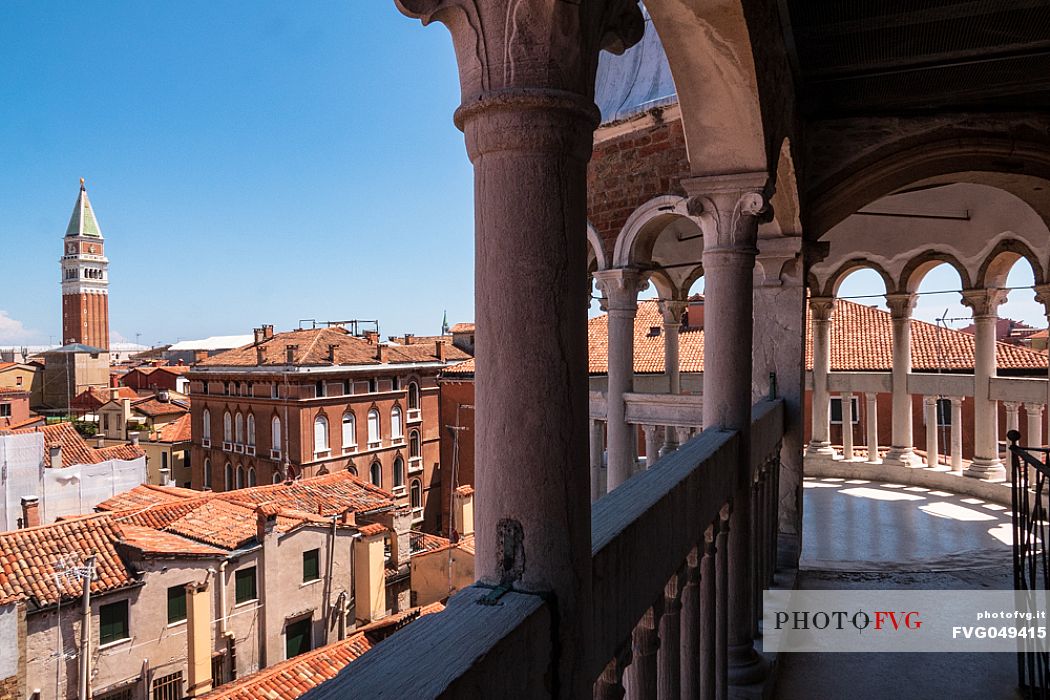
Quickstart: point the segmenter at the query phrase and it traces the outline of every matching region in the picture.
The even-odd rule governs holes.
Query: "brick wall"
[[[679,180],[689,173],[684,131],[680,118],[667,122],[660,122],[596,143],[588,170],[588,219],[605,241],[608,251],[612,251],[617,236],[628,218],[637,207],[654,197],[667,194],[685,195]]]

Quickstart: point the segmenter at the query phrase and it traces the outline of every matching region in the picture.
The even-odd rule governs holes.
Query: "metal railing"
[[[1021,434],[1012,429],[1006,436],[1010,439],[1012,499],[1013,577],[1015,590],[1023,593],[1050,590],[1050,557],[1044,544],[1050,536],[1050,524],[1045,504],[1050,474],[1050,449],[1042,447],[1028,447],[1019,445]],[[1029,699],[1050,700],[1050,652],[1037,649],[1033,640],[1019,639],[1017,661],[1019,685]]]

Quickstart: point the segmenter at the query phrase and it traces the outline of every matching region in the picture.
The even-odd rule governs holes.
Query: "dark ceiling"
[[[1050,0],[781,0],[788,44],[801,89],[803,113],[814,118],[866,113],[900,114],[949,110],[1050,110]]]

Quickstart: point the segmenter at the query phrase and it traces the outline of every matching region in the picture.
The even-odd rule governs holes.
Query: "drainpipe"
[[[93,578],[96,555],[91,555],[86,558],[85,567],[86,572],[83,579],[80,660],[79,689],[78,700],[89,700],[90,694],[89,678],[90,674],[91,640],[91,626],[90,585]]]
[[[346,618],[347,604],[346,602],[347,594],[345,590],[341,591],[337,600],[337,605],[338,641],[343,641],[346,637]]]
[[[326,568],[324,579],[324,594],[327,607],[325,618],[324,637],[324,643],[328,645],[330,636],[331,624],[331,617],[335,609],[332,604],[331,598],[332,592],[334,558],[337,529],[338,515],[334,515],[331,519],[331,527],[328,540]]]
[[[228,562],[224,560],[219,564],[218,575],[218,588],[220,615],[220,630],[224,643],[229,635],[228,627],[226,577],[225,573]]]

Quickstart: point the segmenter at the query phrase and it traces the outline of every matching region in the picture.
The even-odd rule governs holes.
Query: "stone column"
[[[865,412],[866,420],[866,431],[868,455],[868,462],[873,463],[881,463],[878,451],[878,427],[877,404],[877,393],[871,392],[865,393],[866,408]]]
[[[660,441],[658,426],[654,425],[644,425],[643,430],[645,441],[646,463],[646,469],[651,468],[659,457]]]
[[[886,295],[892,322],[892,401],[891,446],[884,460],[885,463],[913,467],[921,467],[921,461],[914,452],[912,417],[912,401],[907,385],[911,369],[911,315],[916,299],[915,294],[901,293]]]
[[[853,393],[841,393],[842,418],[843,459],[850,462],[854,457],[853,415],[852,406]]]
[[[962,472],[962,409],[963,397],[951,397],[951,465],[952,471]]]
[[[807,451],[810,456],[831,458],[835,456],[835,452],[830,443],[830,396],[828,388],[828,376],[830,372],[830,332],[831,318],[834,308],[834,299],[827,297],[811,297],[809,301],[811,320],[813,367],[812,376],[813,389],[812,396],[812,422],[811,429],[812,437]]]
[[[1026,415],[1026,433],[1023,437],[1022,442],[1025,446],[1043,446],[1042,427],[1042,420],[1043,404],[1025,402],[1024,407]]]
[[[597,60],[601,48],[624,49],[639,40],[645,27],[638,7],[624,0],[600,0],[542,6],[497,0],[394,0],[401,12],[426,22],[445,22],[455,46],[463,101],[453,119],[465,136],[467,152],[474,168],[476,345],[479,367],[475,386],[476,424],[476,574],[480,581],[550,595],[558,612],[557,696],[578,699],[591,692],[593,679],[584,673],[591,615],[591,539],[588,472],[588,436],[586,174],[599,114],[592,100]]]
[[[1010,401],[1004,401],[1003,403],[1006,413],[1006,428],[1007,432],[1019,429],[1019,414],[1020,402]]]
[[[661,299],[658,303],[663,319],[663,327],[665,371],[668,377],[669,394],[676,395],[681,394],[679,343],[679,333],[681,326],[681,319],[688,302],[684,300]],[[663,444],[660,450],[660,456],[673,452],[678,448],[677,432],[674,426],[665,426]]]
[[[629,268],[598,271],[592,274],[603,294],[602,304],[608,315],[607,459],[608,489],[613,490],[635,473],[637,462],[636,427],[626,422],[624,394],[633,391],[634,368],[634,329],[638,294],[647,284],[639,271]]]
[[[729,572],[728,655],[729,675],[733,685],[747,685],[760,681],[765,675],[766,665],[754,648],[752,633],[752,589],[753,585],[750,498],[752,471],[750,452],[752,389],[753,285],[758,225],[761,219],[771,214],[765,190],[768,175],[760,172],[695,178],[684,181],[686,191],[693,195],[689,205],[690,213],[699,217],[704,236],[705,307],[712,310],[705,314],[705,362],[703,404],[703,430],[733,430],[740,436],[736,491],[733,496],[728,559]]]
[[[926,440],[927,462],[928,467],[938,467],[939,453],[937,407],[938,397],[934,396],[926,396],[924,399],[924,406],[926,429]]]
[[[962,291],[962,303],[972,309],[975,327],[974,458],[964,475],[987,480],[997,480],[1005,478],[1005,470],[998,453],[997,416],[996,401],[989,399],[990,380],[996,376],[996,344],[995,329],[998,306],[1006,299],[1006,292],[1002,290],[973,289]]]
[[[604,435],[604,426],[602,421],[592,419],[590,423],[591,495],[592,502],[597,500],[604,494],[603,483],[603,474],[604,468],[603,461],[605,440]]]

